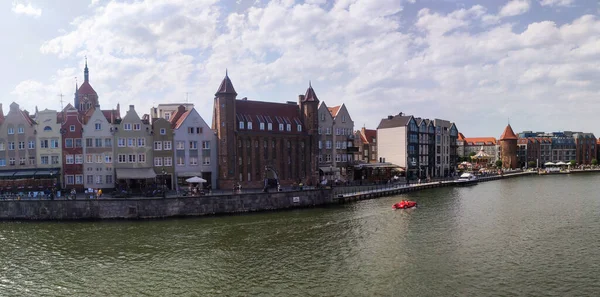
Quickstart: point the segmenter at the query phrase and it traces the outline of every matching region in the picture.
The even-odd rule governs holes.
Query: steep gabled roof
[[[465,141],[465,137],[460,131],[458,134],[458,139],[456,140]]]
[[[483,143],[486,145],[492,144],[496,146],[497,142],[496,138],[492,137],[470,137],[468,138],[464,138],[464,141],[469,145],[474,145],[479,146],[482,144],[476,144],[479,143]]]
[[[88,81],[84,81],[77,91],[77,94],[80,95],[87,95],[92,94],[97,95],[96,91],[95,91],[89,83]]]
[[[191,110],[187,110],[178,118],[174,125],[174,129],[179,129],[180,127],[188,116],[190,114]]]
[[[361,139],[363,143],[367,143],[368,144],[372,142],[372,140],[377,138],[377,130],[373,129],[367,129],[363,128],[360,132]]]
[[[318,102],[319,100],[310,82],[309,81],[309,86],[305,94],[303,102],[310,101],[314,101]]]
[[[297,104],[280,103],[245,100],[236,100],[236,116],[239,121],[250,122],[255,122],[251,129],[246,128],[242,131],[260,131],[260,122],[273,123],[273,132],[278,132],[277,124],[290,124],[292,128],[291,131],[283,131],[287,134],[294,134],[301,133],[303,130],[298,132],[297,125],[304,126],[300,119],[300,111]]]
[[[382,129],[400,127],[407,126],[410,121],[413,117],[411,116],[397,115],[395,116],[391,116],[387,118],[382,119],[377,129]]]
[[[510,124],[508,124],[505,129],[500,138],[501,142],[503,140],[517,140],[518,138],[515,134]]]
[[[221,95],[224,94],[231,94],[235,96],[237,95],[237,94],[229,77],[227,72],[226,70],[226,74],[219,87],[219,88],[215,94],[215,96]]]
[[[329,107],[328,108],[328,109],[331,115],[335,118],[337,115],[337,114],[341,108],[341,105],[337,105],[339,106]]]

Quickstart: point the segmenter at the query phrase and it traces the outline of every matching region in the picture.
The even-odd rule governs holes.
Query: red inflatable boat
[[[395,209],[406,209],[410,208],[418,206],[416,205],[418,204],[414,201],[405,201],[403,200],[399,202],[394,204],[393,204],[392,208]]]

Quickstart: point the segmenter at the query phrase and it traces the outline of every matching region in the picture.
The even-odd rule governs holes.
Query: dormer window
[[[97,131],[102,129],[101,126],[101,124],[99,123],[95,123],[95,130],[97,130]]]
[[[264,130],[265,128],[265,123],[262,123],[261,121],[260,126],[260,130]]]
[[[239,123],[239,129],[244,129],[244,123],[245,122],[241,121]]]
[[[279,131],[283,131],[284,129],[284,125],[283,124],[279,124]]]
[[[272,129],[272,123],[268,123],[268,130],[271,131]]]
[[[252,122],[248,122],[247,124],[247,128],[248,130],[252,130]]]
[[[286,127],[286,129],[289,133],[291,130],[291,124],[287,124]]]
[[[167,121],[170,120],[171,116],[171,113],[169,112],[165,112],[164,115],[164,117]]]
[[[297,125],[297,131],[300,132],[302,131],[302,126],[301,125]]]

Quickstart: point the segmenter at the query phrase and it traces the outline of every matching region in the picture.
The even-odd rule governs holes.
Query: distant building
[[[178,110],[179,106],[183,106],[186,110],[190,110],[194,108],[194,104],[190,103],[168,103],[164,104],[160,104],[156,107],[151,107],[150,118],[162,118],[170,122],[172,118]]]
[[[365,163],[374,163],[378,162],[377,149],[377,129],[366,129],[364,126],[362,129],[355,132],[355,146],[358,147],[358,152],[355,156],[355,161],[361,161]]]
[[[319,125],[318,129],[319,135],[319,168],[321,179],[335,180],[340,179],[344,180],[353,179],[350,173],[348,175],[348,168],[353,158],[353,152],[349,152],[349,148],[353,148],[354,139],[353,130],[354,124],[345,105],[344,104],[332,107],[328,107],[323,100],[319,105]]]
[[[114,130],[113,126],[106,117],[98,104],[87,111],[87,122],[83,126],[82,139],[83,137],[83,151],[85,162],[83,165],[83,169],[85,177],[84,184],[84,188],[93,188],[112,189],[115,185],[113,156],[114,152],[114,142],[113,138]],[[71,139],[65,140],[65,147],[73,147],[75,142]]]
[[[459,146],[462,152],[458,156],[464,157],[468,157],[479,152],[483,148],[484,152],[493,157],[489,162],[494,162],[500,158],[499,153],[499,146],[495,137],[464,137],[461,132],[462,140],[463,144]],[[459,136],[459,144],[461,138]]]
[[[62,150],[63,163],[62,174],[64,187],[68,189],[84,189],[84,173],[83,164],[84,164],[82,136],[83,128],[79,111],[70,104],[68,104],[64,109],[60,118],[61,118]],[[42,147],[47,144],[41,144]]]
[[[457,149],[458,129],[455,124],[447,120],[435,119],[434,118],[433,123],[435,127],[435,171],[434,176],[443,177],[448,177],[456,172],[458,156],[457,153]]]
[[[28,142],[28,148],[38,147],[36,148],[37,169],[45,169],[36,171],[36,177],[38,178],[44,176],[58,178],[61,171],[62,163],[62,157],[61,132],[60,133],[61,126],[57,118],[57,111],[46,109],[42,111],[36,112],[35,117],[36,126],[35,133],[36,140],[32,142]]]
[[[501,155],[502,167],[509,169],[516,169],[519,165],[517,161],[518,138],[513,131],[509,123],[506,127],[499,140],[500,144]]]
[[[157,176],[157,181],[160,185],[164,185],[168,189],[174,189],[174,176],[175,172],[174,167],[174,139],[174,132],[171,126],[171,122],[163,118],[153,118],[151,128],[153,152],[153,160],[152,160],[154,171]]]
[[[520,138],[536,139],[539,143],[539,153],[531,152],[539,157],[532,156],[527,158],[531,161],[539,159],[539,167],[548,162],[558,163],[556,162],[567,162],[574,161],[580,165],[589,165],[593,159],[597,156],[598,149],[595,144],[596,138],[593,133],[575,132],[571,131],[557,132],[539,132],[525,131],[518,134]]]

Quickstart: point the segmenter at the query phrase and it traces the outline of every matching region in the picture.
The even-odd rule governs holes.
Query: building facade
[[[35,133],[36,139],[31,146],[37,146],[36,152],[37,168],[48,169],[44,171],[41,170],[35,175],[39,177],[43,171],[47,176],[51,174],[56,175],[60,173],[62,165],[62,154],[61,135],[60,131],[61,127],[57,117],[57,111],[45,109],[44,111],[36,112],[35,117],[36,126]]]
[[[212,189],[217,188],[217,179],[218,175],[217,168],[217,139],[215,133],[194,108],[187,110],[184,105],[180,105],[171,122],[174,131],[175,155],[176,164],[175,169],[175,176],[177,184],[180,188],[187,185],[185,179],[195,176],[201,177],[207,181],[204,186],[210,185]]]
[[[464,157],[468,157],[471,155],[477,154],[483,147],[484,152],[492,157],[489,162],[494,162],[500,158],[499,153],[499,146],[496,137],[464,137],[463,140],[462,154],[459,154],[459,156]]]
[[[21,110],[18,104],[14,102],[10,105],[9,113],[3,117],[2,125],[0,131],[0,166],[5,166],[12,170],[12,178],[30,178],[34,176],[37,165],[36,158],[37,154],[36,145],[36,124],[27,111]]]
[[[519,165],[517,161],[518,138],[513,131],[509,123],[505,129],[501,136],[499,140],[500,144],[501,155],[502,167],[509,169],[516,169]]]
[[[344,181],[353,179],[352,171],[354,147],[354,134],[353,136],[354,123],[344,103],[342,105],[327,108],[328,109],[333,119],[333,126],[332,126],[334,150],[334,167],[339,168],[339,169],[335,171],[341,173],[337,178]]]
[[[190,103],[169,103],[165,104],[160,104],[156,107],[151,108],[150,114],[151,118],[162,118],[168,121],[171,121],[172,117],[177,113],[179,106],[183,106],[186,110],[190,110],[194,108],[194,104]]]
[[[355,157],[355,161],[360,161],[366,163],[374,163],[378,162],[377,149],[377,129],[367,129],[364,127],[359,130],[355,132],[355,146],[358,147],[358,151]]]
[[[401,113],[395,116],[389,116],[385,119],[382,119],[377,129],[377,149],[379,157],[381,163],[389,162],[404,169],[408,179],[413,179],[418,177],[419,172],[419,133],[416,119],[412,116],[404,115]]]
[[[114,188],[115,184],[113,160],[114,158],[114,142],[113,137],[114,129],[111,123],[107,119],[98,105],[87,111],[90,115],[83,127],[82,137],[83,139],[83,150],[85,162],[83,166],[84,174],[84,187],[93,189],[100,188],[106,189],[110,188]],[[75,145],[71,139],[65,142],[65,147]]]
[[[416,119],[419,132],[418,140],[419,142],[418,153],[418,168],[419,172],[418,174],[419,178],[426,178],[430,177],[435,176],[435,128],[432,120],[418,118]]]
[[[62,147],[63,147],[62,152],[63,163],[62,172],[62,179],[64,187],[68,189],[74,188],[80,190],[84,188],[84,177],[83,162],[84,164],[82,132],[83,125],[79,111],[70,104],[68,104],[60,116],[61,121]]]
[[[335,157],[336,150],[334,148],[334,138],[333,133],[334,119],[329,109],[324,101],[320,101],[318,109],[319,124],[318,131],[319,139],[318,141],[319,155],[318,155],[320,179],[334,180],[340,178],[340,169],[336,166]]]
[[[263,188],[266,173],[265,168],[270,168],[276,171],[281,185],[289,185],[300,182],[310,185],[316,184],[319,180],[317,168],[318,160],[318,99],[311,85],[305,95],[300,95],[298,104],[264,102],[245,99],[236,100],[237,94],[227,74],[215,95],[213,122],[212,127],[216,132],[218,143],[218,157],[219,175],[217,182],[219,188],[231,189],[237,182],[244,188]]]
[[[153,164],[154,171],[157,176],[157,183],[166,186],[167,189],[174,189],[173,181],[174,179],[174,142],[173,140],[174,132],[171,126],[171,122],[163,118],[152,118],[152,130]]]
[[[128,111],[121,121],[114,125],[115,132],[114,134],[115,152],[113,161],[116,174],[117,187],[121,189],[128,189],[132,191],[139,191],[144,189],[150,184],[154,183],[156,176],[152,164],[153,157],[152,152],[152,139],[150,126],[149,122],[141,119],[135,110],[134,106],[130,105]]]
[[[458,137],[458,130],[455,124],[446,120],[434,119],[435,133],[435,171],[434,176],[439,177],[447,177],[452,175],[456,172],[458,156],[458,147],[457,143]]]

